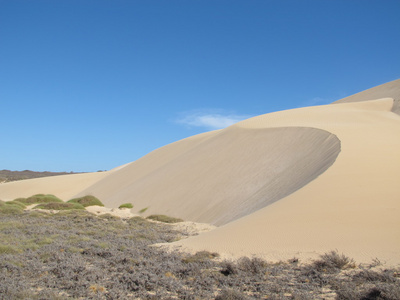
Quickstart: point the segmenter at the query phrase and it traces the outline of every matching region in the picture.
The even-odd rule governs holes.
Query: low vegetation
[[[124,220],[110,215],[96,216],[84,210],[67,210],[52,214],[35,211],[23,211],[19,214],[4,213],[0,210],[0,299],[223,299],[400,299],[400,273],[398,269],[385,269],[374,266],[358,266],[350,259],[336,252],[328,253],[313,263],[302,265],[295,258],[289,262],[271,263],[255,258],[242,258],[236,262],[221,260],[217,254],[204,251],[191,255],[185,255],[174,252],[169,253],[151,245],[157,243],[167,243],[175,240],[183,234],[175,230],[170,225],[157,222],[152,222],[140,217],[136,217]],[[12,205],[0,201],[0,208]]]
[[[97,198],[91,195],[81,197],[72,199],[66,202],[71,203],[77,203],[85,207],[92,206],[104,206],[104,204]]]
[[[84,206],[78,203],[69,203],[61,202],[63,203],[56,202],[52,202],[50,203],[46,203],[40,204],[34,207],[34,209],[56,210],[62,210],[81,209],[85,209]]]
[[[62,200],[55,196],[51,194],[37,194],[26,198],[18,198],[13,201],[15,201],[21,203],[25,205],[37,204],[44,203],[59,202],[63,202]]]
[[[183,222],[183,220],[181,219],[168,216],[164,215],[151,215],[146,218],[155,221],[166,223],[174,223]]]
[[[23,213],[24,205],[20,203],[12,201],[5,202],[5,201],[0,200],[0,213],[3,214],[19,214]]]
[[[119,207],[120,209],[125,208],[129,208],[129,209],[133,208],[133,204],[129,203],[123,203],[125,204],[121,204]]]
[[[0,170],[0,183],[3,182],[9,182],[13,181],[29,179],[45,177],[62,175],[71,174],[77,174],[73,172],[66,173],[68,172],[47,172],[49,171],[42,172],[38,172],[29,170],[19,171],[4,170]]]
[[[140,210],[139,211],[140,215],[141,214],[147,211],[148,209],[148,207],[147,207],[145,208],[144,208]]]

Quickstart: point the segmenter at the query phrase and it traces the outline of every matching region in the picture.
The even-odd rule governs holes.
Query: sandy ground
[[[107,207],[115,208],[126,202],[134,203],[134,209],[129,212],[136,215],[140,209],[147,208],[145,214],[164,214],[202,223],[210,223],[220,227],[177,243],[173,246],[189,251],[209,250],[233,257],[245,256],[260,256],[269,260],[284,260],[294,257],[306,260],[335,249],[361,262],[370,262],[375,257],[388,264],[400,264],[400,232],[398,179],[400,175],[400,117],[397,113],[400,87],[400,79],[340,100],[333,105],[307,107],[263,115],[243,121],[222,130],[205,133],[176,142],[156,150],[134,162],[107,172],[69,175],[0,184],[0,199],[7,200],[39,193],[52,193],[65,200],[77,196],[91,194],[101,199]]]

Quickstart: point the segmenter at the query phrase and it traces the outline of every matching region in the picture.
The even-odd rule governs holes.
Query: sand
[[[317,178],[296,192],[250,215],[237,220],[208,233],[174,244],[189,251],[206,250],[220,252],[233,257],[250,254],[274,261],[297,257],[303,260],[315,258],[320,254],[335,249],[355,259],[359,262],[367,263],[376,258],[388,264],[400,264],[400,220],[398,216],[400,205],[397,182],[400,175],[400,117],[391,112],[393,102],[392,98],[373,101],[307,108],[276,113],[258,117],[240,123],[235,126],[252,128],[291,126],[307,126],[321,128],[335,134],[341,140],[341,151],[333,165]]]
[[[107,207],[114,208],[129,201],[134,204],[133,214],[146,207],[146,214],[165,214],[190,221],[213,224],[220,227],[175,243],[172,247],[191,252],[202,250],[215,251],[227,257],[257,256],[274,261],[297,257],[303,260],[315,258],[320,254],[336,249],[361,262],[367,263],[376,258],[390,265],[400,264],[400,232],[398,179],[400,175],[400,117],[397,113],[398,108],[400,79],[340,100],[331,105],[308,107],[261,115],[238,123],[225,129],[197,135],[162,147],[136,161],[107,172],[58,176],[4,184],[0,184],[0,199],[7,200],[39,193],[52,193],[64,199],[90,194],[100,198]]]

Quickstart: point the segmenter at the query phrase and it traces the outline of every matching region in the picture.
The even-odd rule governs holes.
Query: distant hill
[[[39,172],[28,170],[20,171],[0,170],[0,183],[4,182],[8,182],[34,178],[45,177],[61,175],[72,174],[77,174],[74,172],[48,172],[50,171]]]

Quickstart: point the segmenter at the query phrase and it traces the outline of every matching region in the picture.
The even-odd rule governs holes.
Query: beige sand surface
[[[72,174],[48,177],[45,177],[18,181],[0,184],[0,199],[5,201],[12,200],[19,197],[28,197],[33,195],[42,193],[47,194],[53,194],[64,200],[69,200],[76,194],[88,186],[109,175],[109,172],[98,172],[94,173]]]
[[[340,143],[334,135],[318,129],[302,128],[256,129],[234,127],[208,134],[204,137],[200,136],[191,141],[184,140],[161,148],[124,168],[121,172],[116,172],[83,191],[81,194],[92,194],[100,198],[106,206],[115,207],[127,202],[134,203],[136,211],[148,207],[145,215],[154,214],[165,214],[191,221],[221,225],[253,212],[289,194],[312,180],[332,164],[340,150]],[[293,156],[293,149],[297,150]]]
[[[339,103],[356,102],[376,99],[389,97],[394,99],[394,103],[392,111],[400,115],[400,79],[399,79],[377,86],[355,94],[341,99],[333,103]]]
[[[303,259],[314,258],[319,254],[335,249],[348,255],[360,262],[369,262],[376,257],[389,264],[400,264],[400,199],[398,190],[400,174],[400,117],[392,112],[393,99],[388,98],[373,101],[341,104],[297,109],[260,116],[235,124],[240,128],[278,128],[286,126],[317,127],[333,133],[341,140],[341,151],[334,164],[316,179],[287,197],[250,215],[230,223],[215,230],[184,241],[177,242],[176,246],[192,251],[205,250],[221,252],[236,257],[243,255],[256,255],[271,260],[285,260],[295,256]]]

